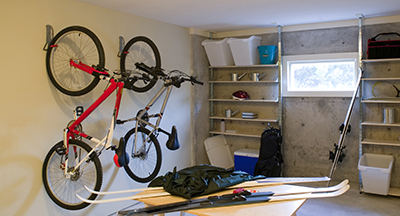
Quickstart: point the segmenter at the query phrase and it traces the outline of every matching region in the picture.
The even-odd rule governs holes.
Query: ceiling
[[[400,15],[400,0],[287,0],[78,0],[91,4],[139,16],[185,27],[198,29],[213,32],[223,32],[227,31],[265,28],[279,25],[283,26],[338,21],[356,19],[356,14],[362,14],[366,18],[396,15]]]

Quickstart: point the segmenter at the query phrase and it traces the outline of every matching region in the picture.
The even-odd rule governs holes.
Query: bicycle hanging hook
[[[47,51],[48,47],[48,46],[50,43],[54,35],[53,27],[50,25],[46,25],[46,40],[45,44],[43,48],[43,51]]]
[[[125,46],[125,41],[123,37],[121,36],[119,36],[119,50],[117,54],[117,57],[121,57],[121,55],[122,51]]]

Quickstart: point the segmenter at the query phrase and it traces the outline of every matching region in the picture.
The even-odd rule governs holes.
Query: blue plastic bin
[[[271,45],[260,45],[262,46],[258,46],[258,48],[260,59],[260,63],[263,64],[274,64],[275,62],[277,51],[277,46]]]

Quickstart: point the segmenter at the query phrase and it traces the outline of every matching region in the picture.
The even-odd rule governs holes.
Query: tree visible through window
[[[291,63],[290,66],[291,81],[290,83],[289,90],[300,91],[304,90],[309,91],[323,91],[330,90],[343,91],[352,90],[354,87],[355,78],[354,75],[354,61],[342,61],[340,62],[332,62],[310,63]]]
[[[283,87],[282,92],[283,96],[304,96],[333,97],[352,96],[354,91],[358,72],[357,60],[358,54],[356,53],[338,53],[334,54],[303,55],[295,56],[283,56],[283,60],[282,64],[283,68]]]

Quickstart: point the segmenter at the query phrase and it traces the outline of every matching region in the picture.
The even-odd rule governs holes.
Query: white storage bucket
[[[361,157],[359,161],[358,168],[361,173],[362,183],[364,192],[378,194],[383,195],[387,195],[390,187],[391,172],[393,164],[394,158],[392,155],[370,154],[366,153]]]
[[[206,139],[205,139],[204,143],[206,151],[207,154],[211,165],[224,168],[230,168],[234,167],[234,163],[233,156],[226,140],[224,135],[219,135],[217,136],[210,137]]]
[[[243,39],[231,38],[228,41],[228,43],[232,52],[233,58],[236,66],[245,65],[243,66],[250,65],[256,65],[260,64],[259,54],[257,48],[260,45],[261,37],[255,36],[251,36],[251,37]]]
[[[230,66],[234,65],[234,61],[232,55],[229,45],[227,42],[229,38],[226,38],[222,40],[210,40],[208,39],[203,41],[202,44],[205,48],[206,52],[210,65],[214,67],[219,66]]]

